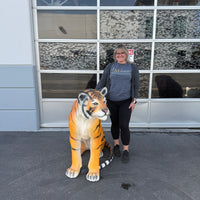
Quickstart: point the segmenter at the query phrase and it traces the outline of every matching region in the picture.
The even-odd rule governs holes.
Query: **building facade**
[[[130,58],[138,65],[140,72],[140,88],[138,102],[131,119],[130,127],[200,127],[200,15],[200,2],[196,0],[101,0],[22,0],[18,2],[3,2],[4,11],[0,14],[3,19],[1,36],[0,81],[0,130],[36,130],[42,127],[68,127],[68,115],[79,92],[87,88],[94,88],[100,79],[104,69],[108,63],[113,61],[113,51],[118,44],[125,44],[131,53]],[[14,8],[14,3],[17,9],[11,9],[12,12],[7,13],[6,8]],[[110,126],[109,120],[102,125]]]

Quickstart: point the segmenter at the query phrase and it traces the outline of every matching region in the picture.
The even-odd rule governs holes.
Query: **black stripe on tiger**
[[[104,134],[101,141],[105,140],[105,136]]]
[[[109,159],[113,159],[113,153],[111,145],[106,141],[105,143],[105,147],[107,147],[108,148],[110,152]]]
[[[88,95],[91,100],[93,99],[91,98],[95,98],[99,99],[103,96],[102,95],[92,89],[89,89],[84,92],[84,93]],[[91,93],[91,94],[90,95],[90,93]]]
[[[85,114],[84,109],[85,106],[87,106],[83,103],[85,103],[86,100],[87,102],[87,98],[85,98],[82,104],[82,112],[87,119],[89,119],[89,117]]]
[[[104,143],[103,143],[99,145],[96,149],[98,149],[104,145]]]
[[[98,127],[99,129],[101,124],[100,120],[98,126],[97,124],[95,131],[94,129],[94,133],[97,129]]]
[[[88,111],[87,109],[87,113],[90,115],[94,112],[95,108],[90,107]]]
[[[80,150],[80,148],[76,149],[75,148],[71,148],[71,150],[78,151]]]
[[[102,134],[102,132],[99,132],[101,133],[97,136],[93,138],[95,139],[99,138]],[[105,136],[104,137],[105,139]],[[103,137],[102,136],[102,138],[103,138]],[[102,140],[101,139],[101,141],[102,141]]]
[[[94,138],[95,139],[99,138],[101,136],[101,132],[99,135]]]
[[[80,139],[73,138],[70,134],[70,138],[76,141],[82,142],[81,141]]]
[[[112,162],[113,158],[113,154],[111,145],[106,141],[105,142],[104,149],[105,147],[109,149],[110,153],[110,154],[105,162],[104,162],[99,165],[99,169],[101,169],[108,165]]]

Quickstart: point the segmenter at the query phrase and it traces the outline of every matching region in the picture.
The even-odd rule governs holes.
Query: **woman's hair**
[[[122,45],[118,45],[114,52],[113,56],[115,61],[116,61],[116,54],[118,50],[123,50],[125,52],[126,56],[126,62],[131,63],[128,58],[129,54],[128,50],[125,46],[121,44]]]

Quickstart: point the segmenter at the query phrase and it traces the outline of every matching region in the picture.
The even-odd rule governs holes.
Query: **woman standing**
[[[119,158],[121,155],[119,143],[120,129],[121,131],[121,140],[123,145],[122,162],[127,163],[129,160],[129,146],[130,138],[129,123],[131,115],[134,109],[137,102],[137,98],[139,89],[139,72],[137,67],[135,64],[131,64],[128,60],[128,52],[127,48],[123,45],[119,45],[114,52],[114,56],[115,62],[107,65],[105,69],[102,77],[96,88],[98,90],[99,90],[106,86],[108,90],[107,99],[107,105],[109,109],[111,114],[110,118],[112,123],[111,127],[111,131],[114,142],[114,155]]]

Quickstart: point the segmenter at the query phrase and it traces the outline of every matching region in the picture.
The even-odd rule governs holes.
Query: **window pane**
[[[150,6],[154,5],[154,0],[101,0],[100,2],[102,6]]]
[[[154,69],[200,69],[200,43],[156,43],[155,46],[155,54]]]
[[[148,70],[150,69],[151,55],[151,43],[130,43],[126,44],[123,44],[129,49],[133,49],[134,51],[134,62],[138,67],[141,70]],[[104,69],[108,63],[112,62],[114,61],[113,56],[113,55],[115,48],[120,44],[113,44],[103,43],[105,44],[100,44],[100,69]]]
[[[153,11],[144,10],[130,11],[124,11],[117,10],[119,11],[101,11],[100,24],[100,35],[102,39],[135,39],[148,38],[152,38],[153,22]]]
[[[41,74],[42,86],[42,97],[45,98],[77,98],[79,93],[84,90],[88,88],[95,88],[96,86],[96,75],[94,74],[56,74],[58,73],[53,74],[45,73],[47,74],[43,73]]]
[[[195,5],[199,5],[199,0],[158,0],[158,5],[161,6],[187,6],[185,5],[189,6],[187,5],[191,6]]]
[[[138,98],[148,98],[149,84],[149,74],[140,74],[140,85]]]
[[[157,30],[156,37],[159,38],[165,38],[163,39],[172,38],[200,38],[200,11],[198,10],[159,10],[157,14]]]
[[[155,74],[153,75],[152,94],[152,98],[200,98],[200,74],[196,73],[195,74],[191,73],[189,73],[179,74],[175,73],[167,74]]]
[[[39,43],[40,63],[40,68],[43,70],[63,70],[61,69],[66,70],[66,69],[73,70],[92,70],[96,69],[96,44],[76,43]]]
[[[149,74],[140,74],[139,77],[140,83],[139,83],[140,85],[138,98],[148,98],[149,84]],[[102,76],[103,75],[100,75],[100,79]]]
[[[53,11],[39,10],[38,13],[38,26],[39,38],[42,39],[96,39],[97,37],[97,32],[96,34],[97,28],[96,29],[97,20],[96,11]]]
[[[97,0],[37,0],[37,5],[40,6],[96,6],[97,4]]]

